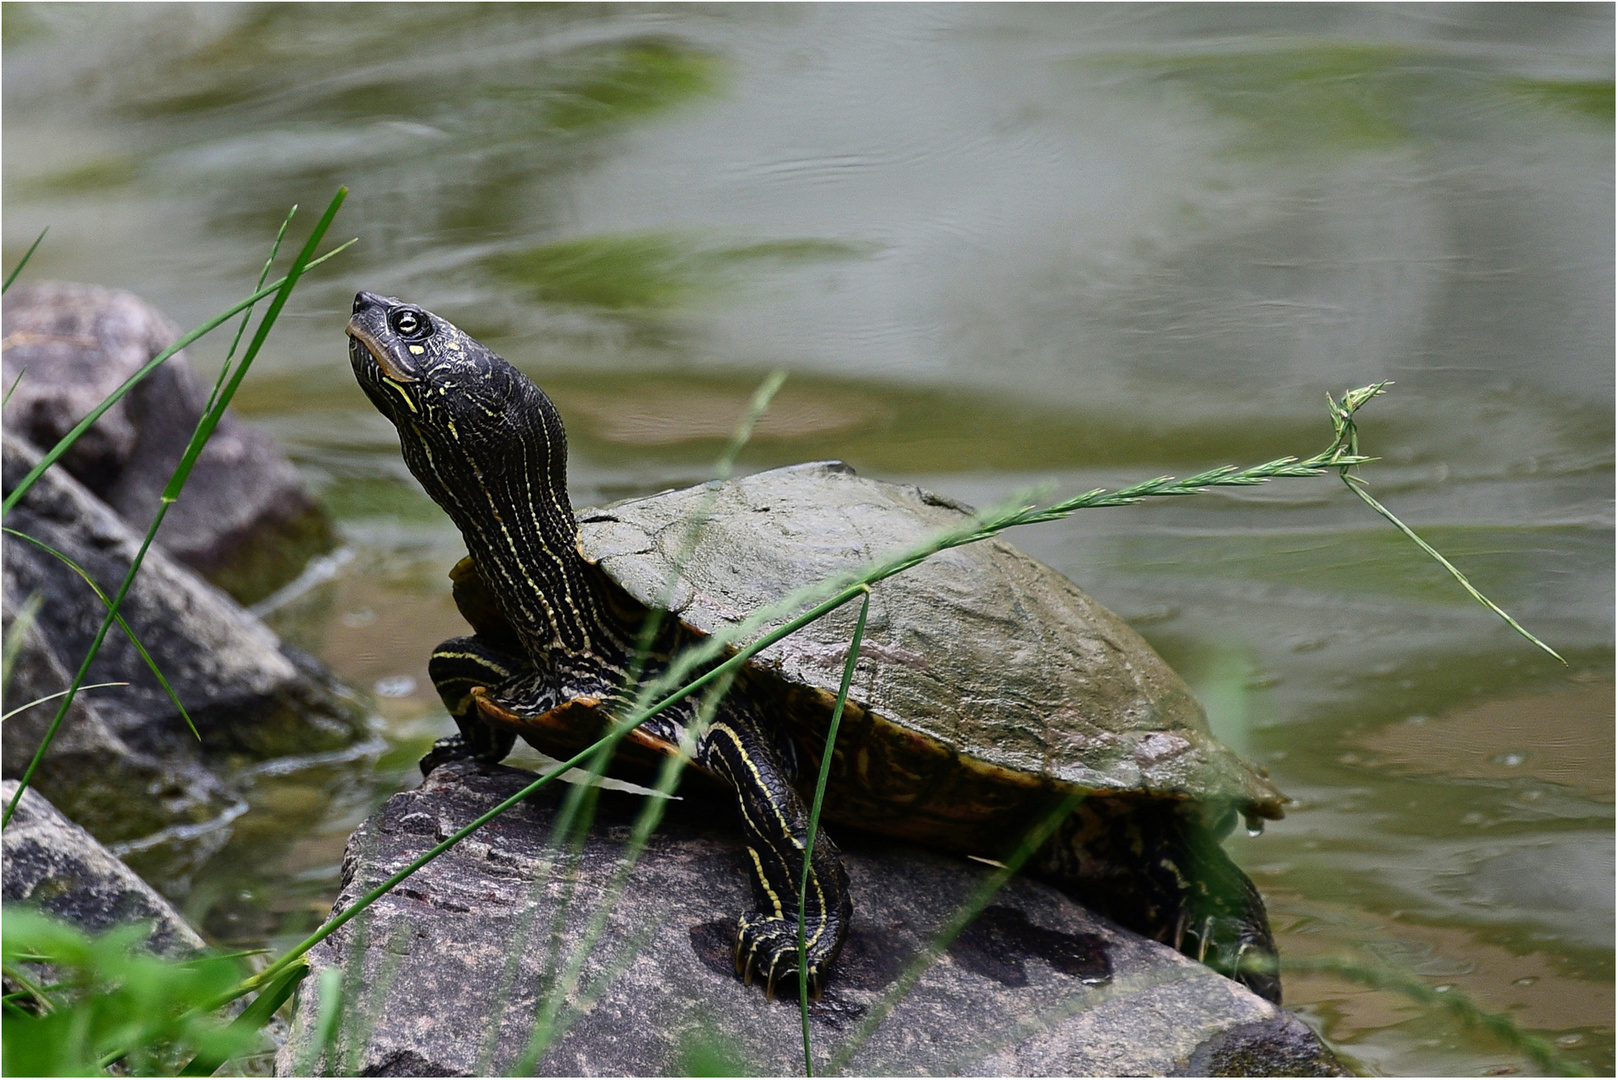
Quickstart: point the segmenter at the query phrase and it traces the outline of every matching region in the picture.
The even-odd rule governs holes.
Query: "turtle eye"
[[[390,313],[388,320],[392,330],[402,338],[409,340],[421,340],[431,335],[433,329],[431,321],[425,312],[411,308],[400,308]]]

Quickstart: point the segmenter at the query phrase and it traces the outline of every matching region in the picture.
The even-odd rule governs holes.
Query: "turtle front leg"
[[[1281,1004],[1282,990],[1279,974],[1279,956],[1261,896],[1252,881],[1231,861],[1214,833],[1193,823],[1184,823],[1178,844],[1179,869],[1186,882],[1179,913],[1171,934],[1161,939],[1273,1003]]]
[[[1277,950],[1261,896],[1255,886],[1222,849],[1217,832],[1170,805],[1145,801],[1098,799],[1085,800],[1029,863],[1031,872],[1053,882],[1092,909],[1137,932],[1168,945],[1279,1005],[1281,998]]]
[[[440,765],[451,761],[468,759],[496,764],[510,753],[516,733],[487,724],[479,714],[472,692],[475,688],[497,686],[533,669],[527,660],[493,647],[477,636],[448,639],[434,650],[427,669],[435,687],[459,729],[458,734],[437,740],[418,765],[424,776]]]
[[[734,786],[751,866],[757,909],[743,914],[738,921],[735,954],[737,972],[750,984],[755,976],[763,981],[768,996],[785,976],[803,974],[813,995],[818,998],[829,969],[841,949],[852,913],[847,876],[832,842],[822,830],[816,836],[804,904],[805,954],[800,960],[798,940],[798,915],[804,851],[810,814],[792,782],[786,755],[752,718],[727,714],[708,728],[698,752],[699,762]]]

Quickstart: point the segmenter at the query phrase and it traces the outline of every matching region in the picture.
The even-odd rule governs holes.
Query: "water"
[[[286,763],[252,778],[248,811],[183,904],[218,941],[288,943],[326,911],[346,834],[447,726],[424,672],[429,648],[461,630],[444,581],[459,540],[403,470],[392,432],[349,377],[341,329],[356,288],[409,297],[450,317],[546,385],[569,422],[577,506],[702,480],[753,387],[776,365],[793,375],[742,460],[749,470],[828,456],[986,505],[1036,483],[1064,492],[1316,450],[1330,439],[1324,395],[1387,377],[1397,383],[1362,415],[1374,492],[1571,662],[1565,670],[1513,635],[1330,478],[1089,514],[1013,537],[1132,621],[1196,687],[1221,735],[1266,766],[1297,805],[1259,838],[1238,830],[1228,846],[1266,893],[1285,956],[1385,963],[1509,1015],[1597,1073],[1613,1071],[1613,15],[1608,7],[1304,7],[115,7],[8,5],[4,14],[4,257],[9,268],[45,224],[52,231],[27,273],[131,287],[189,326],[244,294],[289,203],[318,209],[340,182],[353,190],[334,231],[362,242],[301,285],[238,401],[277,434],[341,524],[346,550],[318,584],[270,615],[275,626],[373,696],[391,745],[380,760]],[[1385,1074],[1532,1072],[1522,1054],[1402,995],[1319,971],[1289,976],[1288,1001],[1362,1069]],[[191,355],[206,370],[225,346],[210,339]]]

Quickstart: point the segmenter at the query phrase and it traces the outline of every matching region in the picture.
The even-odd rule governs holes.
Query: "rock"
[[[41,792],[107,844],[142,842],[142,871],[165,891],[182,890],[190,870],[226,839],[222,827],[241,809],[217,775],[234,761],[324,752],[347,746],[366,732],[362,714],[316,662],[284,648],[275,635],[225,594],[153,547],[120,610],[190,713],[202,738],[200,745],[122,630],[111,629],[86,682],[129,682],[128,686],[81,692],[35,781]],[[8,709],[66,689],[105,615],[105,605],[62,561],[29,543],[8,536],[2,571],[8,622],[36,594],[43,599],[24,636],[6,695]],[[141,542],[127,524],[62,469],[46,471],[8,516],[6,525],[72,558],[111,596],[115,593]],[[21,776],[55,713],[58,702],[46,702],[4,723],[3,775]],[[38,451],[7,434],[4,440],[4,489],[8,494],[39,458]]]
[[[190,475],[182,497],[171,507],[157,539],[167,551],[246,603],[256,602],[296,576],[310,556],[333,545],[330,523],[305,490],[296,471],[267,435],[226,412]],[[38,447],[49,448],[121,383],[179,337],[177,326],[132,293],[86,285],[44,283],[13,290],[4,299],[3,379],[7,389],[27,368],[6,411],[7,428]],[[69,472],[143,534],[157,508],[158,498],[186,447],[209,393],[192,372],[181,352],[169,360],[99,419],[61,460]]]
[[[188,876],[229,837],[224,826],[244,808],[194,753],[162,755],[136,749],[118,735],[96,704],[108,690],[81,691],[65,716],[49,752],[32,779],[31,788],[56,793],[78,820],[92,824],[109,844],[145,840],[154,853],[144,861],[165,863],[159,875],[171,881]],[[19,628],[8,572],[4,597],[4,637],[17,647],[5,700],[7,709],[67,688],[73,676],[47,642],[37,620]],[[51,701],[19,713],[2,726],[4,774],[19,778],[44,738],[59,701]],[[188,832],[184,845],[165,845],[164,840],[149,841],[167,831]],[[8,564],[18,557],[8,550]]]
[[[856,1052],[845,1069],[855,1074],[1110,1075],[1209,1074],[1344,1075],[1341,1066],[1301,1021],[1175,952],[1104,921],[1043,884],[1020,878],[1012,880]],[[547,840],[561,791],[547,790],[504,815],[409,879],[308,954],[315,968],[343,967],[344,1016],[357,1015],[329,1049],[311,1045],[320,978],[305,980],[278,1074],[348,1072],[366,1075],[487,1075],[511,1070],[534,1029],[559,896],[571,891],[571,909],[560,938],[569,957],[605,897],[640,799],[608,790],[582,854],[582,874],[546,876]],[[703,1066],[768,1075],[801,1074],[803,1049],[795,992],[773,1002],[733,974],[731,949],[736,915],[752,904],[739,833],[728,828],[730,812],[688,783],[631,876],[572,992],[555,1040],[537,1067],[545,1075],[676,1075]],[[818,1072],[856,1030],[917,955],[991,873],[988,866],[840,832],[856,904],[855,923],[824,998],[810,1009]],[[437,768],[420,789],[393,796],[349,841],[337,911],[534,777],[521,770],[459,762]]]
[[[94,935],[129,922],[151,921],[154,929],[147,946],[159,954],[177,957],[203,949],[203,940],[172,905],[88,833],[61,814],[47,799],[30,787],[21,800],[15,814],[0,837],[3,853],[0,891],[6,904],[25,903]],[[8,805],[19,787],[15,780],[0,781],[0,796]]]

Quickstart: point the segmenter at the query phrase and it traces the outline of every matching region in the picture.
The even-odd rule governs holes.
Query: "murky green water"
[[[347,546],[330,579],[270,615],[276,626],[375,697],[393,748],[378,762],[287,763],[252,780],[249,809],[184,905],[221,942],[284,941],[317,921],[333,895],[344,836],[447,724],[426,686],[427,650],[460,629],[443,580],[459,539],[404,472],[393,435],[348,376],[341,329],[357,287],[409,297],[456,320],[551,389],[573,436],[573,498],[579,506],[701,479],[754,384],[776,365],[793,377],[743,459],[749,469],[829,456],[986,505],[1037,482],[1068,492],[1205,466],[1312,452],[1328,440],[1324,395],[1385,377],[1398,384],[1363,415],[1374,491],[1571,662],[1564,670],[1516,638],[1330,479],[1084,515],[1014,537],[1134,622],[1197,687],[1222,734],[1266,765],[1299,805],[1262,837],[1229,842],[1265,892],[1287,957],[1348,956],[1393,965],[1511,1016],[1598,1073],[1613,1070],[1613,17],[1610,7],[386,7],[4,6],[4,257],[9,268],[45,224],[52,230],[28,273],[131,287],[191,325],[246,291],[286,205],[322,206],[339,182],[353,189],[336,230],[362,243],[304,283],[239,399],[244,411],[276,432],[340,521]],[[1326,974],[1294,974],[1288,1000],[1363,1069],[1386,1074],[1533,1071],[1521,1054],[1407,998]],[[217,363],[223,341],[192,350],[199,367]]]

